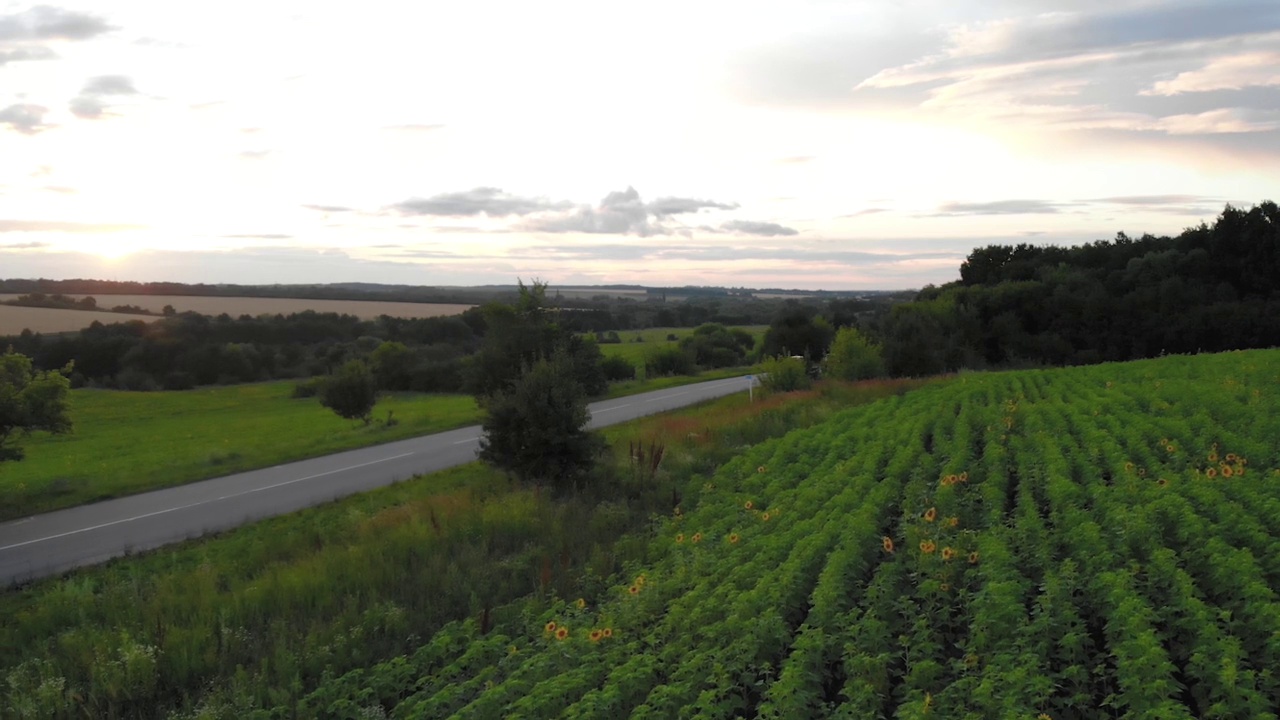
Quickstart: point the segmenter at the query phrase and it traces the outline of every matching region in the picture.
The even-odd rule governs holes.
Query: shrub
[[[636,377],[636,368],[634,364],[624,358],[623,357],[606,357],[601,363],[601,368],[607,381],[612,382],[632,380]]]
[[[681,348],[668,347],[659,349],[649,354],[645,361],[646,377],[677,375],[691,375],[696,373],[696,365],[692,354]]]
[[[885,370],[881,347],[878,343],[873,342],[855,328],[847,327],[838,331],[823,365],[826,375],[841,380],[860,380],[884,376]]]
[[[760,367],[761,382],[764,387],[773,391],[787,392],[809,388],[812,381],[808,374],[805,361],[800,358],[781,356],[775,356],[764,361]]]

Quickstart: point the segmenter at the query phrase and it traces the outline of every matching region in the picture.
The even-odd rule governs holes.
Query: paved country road
[[[305,460],[57,511],[0,524],[0,587],[65,571],[75,567],[98,563],[127,553],[149,549],[296,510],[475,460],[480,432],[479,425]],[[593,403],[589,428],[601,427],[747,390],[748,382],[743,376],[678,387]]]

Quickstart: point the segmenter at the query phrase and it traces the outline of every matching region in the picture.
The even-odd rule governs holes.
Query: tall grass
[[[735,396],[671,415],[649,418],[608,430],[612,448],[591,491],[569,498],[552,498],[535,488],[519,487],[492,470],[475,463],[174,548],[41,582],[0,595],[0,714],[16,717],[159,717],[172,710],[203,711],[207,717],[240,717],[251,707],[288,706],[327,677],[409,652],[446,622],[471,616],[483,625],[507,620],[522,596],[590,597],[605,590],[607,576],[648,553],[644,532],[619,539],[646,526],[651,515],[691,501],[695,478],[740,451],[743,446],[822,418],[849,404],[904,391],[910,382],[859,387],[825,385],[807,394],[776,395],[753,404]],[[665,446],[664,458],[649,472],[636,472],[635,443]]]

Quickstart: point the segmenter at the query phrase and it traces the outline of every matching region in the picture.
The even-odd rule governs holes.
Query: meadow
[[[598,596],[621,568],[648,558],[650,518],[670,513],[672,498],[748,446],[825,419],[851,404],[868,402],[918,386],[918,380],[832,387],[749,403],[742,395],[610,428],[604,432],[612,448],[591,494],[555,499],[535,488],[514,486],[504,475],[476,463],[170,548],[0,593],[0,715],[7,717],[165,717],[246,717],[257,708],[299,705],[307,693],[353,679],[345,673],[412,652],[450,622],[470,617],[482,628],[523,625],[524,597],[545,605],[555,597]],[[342,701],[315,712],[354,718],[360,709]]]
[[[637,377],[644,377],[645,359],[652,353],[663,348],[676,347],[680,339],[693,334],[695,328],[646,328],[648,329],[618,331],[621,343],[602,343],[598,345],[604,357],[620,357],[627,360],[637,367]],[[768,326],[742,326],[741,329],[750,332],[755,339],[758,349]],[[668,339],[674,335],[676,340]]]
[[[475,424],[484,417],[471,395],[392,393],[382,395],[374,409],[375,422],[369,425],[341,419],[311,398],[292,398],[295,382],[284,381],[147,393],[98,389],[78,389],[71,392],[70,410],[75,427],[71,434],[55,436],[37,434],[23,441],[27,459],[0,467],[0,521],[95,501]],[[737,375],[742,369],[727,369],[690,375],[611,383],[607,399]],[[385,422],[389,415],[396,421],[389,427]]]
[[[312,692],[250,717],[457,717],[810,718],[1275,718],[1280,704],[1280,399],[1280,351],[1262,350],[1054,370],[967,374],[896,397],[849,409],[825,422],[749,448],[686,485],[680,505],[654,524],[647,542],[609,582],[527,599],[517,614],[451,623],[409,654],[329,680]]]

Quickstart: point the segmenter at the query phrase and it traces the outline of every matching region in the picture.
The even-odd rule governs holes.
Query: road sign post
[[[749,398],[749,403],[754,401],[753,395],[754,379],[754,375],[747,375],[746,378],[748,384]]]

